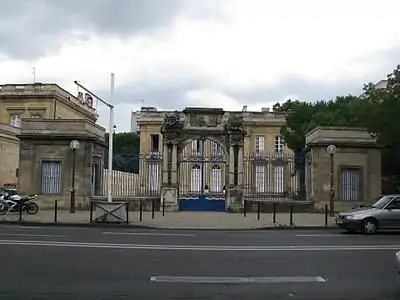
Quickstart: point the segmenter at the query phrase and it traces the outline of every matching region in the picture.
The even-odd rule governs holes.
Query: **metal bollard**
[[[130,204],[129,206],[129,201],[127,201],[126,204],[126,224],[129,224],[129,208]]]
[[[328,225],[328,205],[325,205],[325,227],[329,226]]]
[[[152,219],[154,219],[155,215],[155,201],[156,200],[152,199]]]
[[[143,204],[142,200],[140,200],[139,211],[139,217],[140,223],[143,219]]]
[[[94,222],[93,221],[93,201],[90,201],[90,223]]]
[[[162,216],[165,216],[165,202],[166,201],[162,200]]]
[[[261,203],[259,200],[257,203],[257,220],[260,220],[260,215]]]
[[[290,226],[294,225],[293,224],[293,204],[291,204],[290,207]]]
[[[55,200],[54,203],[54,223],[57,223],[58,211],[58,200]]]
[[[22,204],[20,204],[18,205],[19,209],[19,221],[21,224],[23,220],[22,219]]]
[[[276,204],[274,201],[273,206],[273,223],[276,223]]]
[[[244,200],[243,207],[243,214],[245,218],[247,214],[247,202],[248,201]]]

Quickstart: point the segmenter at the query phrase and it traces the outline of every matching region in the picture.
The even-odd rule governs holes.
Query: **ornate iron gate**
[[[225,195],[226,181],[226,159],[222,149],[218,143],[209,139],[203,140],[197,139],[192,141],[184,147],[178,162],[179,182],[179,211],[225,211],[226,207]]]

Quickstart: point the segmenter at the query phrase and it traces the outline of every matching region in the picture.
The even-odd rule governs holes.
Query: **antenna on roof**
[[[36,80],[36,68],[34,67],[32,67],[33,81],[34,84]]]
[[[140,100],[141,106],[142,107],[143,107],[144,101],[145,100]]]

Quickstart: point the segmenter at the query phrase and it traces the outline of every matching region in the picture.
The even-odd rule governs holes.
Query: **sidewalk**
[[[276,223],[273,223],[273,217],[272,213],[264,213],[260,214],[260,220],[257,220],[257,214],[253,213],[248,213],[246,217],[241,214],[217,212],[166,212],[164,217],[161,212],[155,212],[153,220],[151,212],[143,212],[142,221],[140,221],[140,216],[138,211],[129,211],[129,224],[138,226],[167,229],[252,229],[265,228],[290,227],[290,217],[289,213],[276,213]],[[305,227],[316,228],[325,226],[325,215],[314,213],[295,213],[293,216],[293,223],[292,227]],[[73,224],[90,225],[90,211],[76,211],[73,215],[64,210],[57,213],[57,223],[69,225]],[[54,211],[48,210],[43,210],[34,215],[23,214],[22,218],[23,222],[46,224],[54,223]],[[9,213],[0,217],[0,222],[19,222],[19,213]],[[333,218],[328,218],[328,227],[335,226]]]

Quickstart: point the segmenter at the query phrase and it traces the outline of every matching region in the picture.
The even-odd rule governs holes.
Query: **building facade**
[[[247,111],[245,106],[242,111],[234,112],[225,111],[221,110],[219,123],[224,124],[234,115],[242,115],[245,131],[240,167],[242,171],[240,185],[243,189],[246,198],[251,200],[280,199],[288,200],[298,196],[300,188],[299,176],[296,172],[293,152],[287,148],[279,131],[285,123],[285,114],[272,112],[265,108],[260,111]],[[178,161],[177,177],[179,177],[178,184],[179,199],[198,199],[205,195],[218,199],[223,199],[228,188],[229,148],[224,144],[224,140],[213,138],[214,131],[213,124],[215,110],[210,109],[205,113],[196,116],[198,134],[193,134],[177,149]],[[158,194],[162,186],[162,157],[176,155],[172,153],[167,153],[164,149],[165,142],[160,131],[165,121],[165,115],[173,112],[159,111],[153,107],[143,107],[140,111],[132,113],[132,129],[140,134],[140,152],[143,158],[148,157],[140,163],[139,174],[146,174],[140,176],[142,192],[150,190],[153,194]],[[187,117],[184,110],[177,113],[182,121],[188,118],[192,121],[194,117]],[[232,153],[232,158],[238,154]],[[222,130],[219,135],[223,136]]]
[[[83,95],[79,95],[75,96],[55,84],[49,84],[36,83],[32,84],[10,84],[0,85],[0,185],[8,183],[17,184],[19,153],[19,141],[17,136],[20,132],[20,129],[23,119],[84,119],[94,123],[97,121],[98,116],[95,109],[89,104],[85,103]]]

